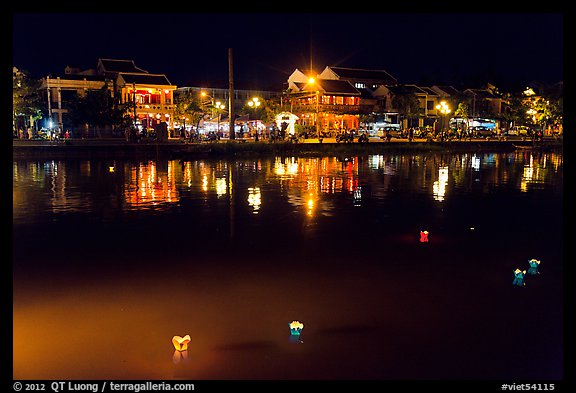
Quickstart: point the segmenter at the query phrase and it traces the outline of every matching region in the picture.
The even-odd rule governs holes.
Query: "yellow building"
[[[285,98],[290,108],[290,112],[297,115],[301,124],[305,126],[314,127],[317,133],[324,136],[333,136],[342,130],[358,129],[359,123],[360,93],[350,82],[341,80],[316,78],[312,78],[296,69],[288,80],[288,87]]]
[[[168,80],[165,75],[157,74],[120,73],[116,81],[117,88],[121,96],[121,101],[124,103],[130,102],[135,103],[130,114],[132,119],[136,118],[136,123],[138,127],[153,128],[162,122],[166,122],[169,129],[173,129],[174,105],[173,93],[176,89],[176,86],[171,84]]]
[[[153,74],[136,66],[133,60],[99,59],[96,68],[82,71],[78,68],[66,67],[65,75],[56,77],[48,76],[42,79],[42,88],[46,93],[49,121],[54,128],[58,127],[62,130],[71,128],[66,116],[68,112],[67,104],[79,96],[83,96],[89,90],[98,90],[105,86],[107,81],[112,81],[109,87],[111,95],[119,95],[121,103],[133,103],[130,112],[130,116],[138,127],[152,128],[163,122],[167,123],[168,129],[173,129],[174,103],[173,93],[177,87],[171,84],[167,77],[163,74]]]

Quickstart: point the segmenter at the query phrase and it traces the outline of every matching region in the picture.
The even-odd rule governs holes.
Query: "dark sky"
[[[234,77],[236,85],[279,89],[295,68],[305,70],[311,67],[320,73],[326,65],[386,70],[402,83],[441,84],[470,87],[488,82],[504,87],[508,85],[522,85],[533,80],[551,83],[563,80],[564,17],[561,12],[495,13],[346,13],[102,13],[13,13],[13,64],[37,77],[61,74],[67,65],[88,68],[94,68],[98,58],[133,59],[138,66],[152,73],[164,73],[172,83],[181,86],[228,82],[228,47],[233,49]]]

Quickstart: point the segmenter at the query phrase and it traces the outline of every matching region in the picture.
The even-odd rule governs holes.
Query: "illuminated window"
[[[358,105],[358,101],[359,101],[358,97],[345,97],[345,104],[348,105]]]

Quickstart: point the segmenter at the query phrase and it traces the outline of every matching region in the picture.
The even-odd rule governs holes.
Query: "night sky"
[[[36,77],[62,74],[68,64],[82,69],[95,68],[98,58],[133,59],[138,66],[152,73],[164,73],[172,83],[181,86],[226,84],[228,79],[228,47],[233,49],[235,86],[278,90],[296,68],[321,72],[327,65],[347,67],[386,70],[402,83],[433,84],[451,84],[457,87],[479,87],[488,81],[502,88],[522,86],[531,81],[554,83],[563,80],[564,15],[560,12],[524,13],[357,13],[346,13],[102,13],[13,13],[13,65],[29,72]]]

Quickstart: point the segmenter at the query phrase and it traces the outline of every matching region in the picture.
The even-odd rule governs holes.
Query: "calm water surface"
[[[185,161],[113,161],[109,160],[17,161],[13,162],[14,379],[259,379],[496,380],[558,380],[563,378],[563,323],[562,254],[563,155],[555,152],[521,151],[512,153],[385,155],[310,158],[288,157]],[[524,287],[512,286],[514,269],[528,270],[531,258],[542,260],[538,275],[527,275]],[[192,336],[187,353],[175,352],[171,342],[173,335]],[[299,341],[290,340],[288,324],[295,319],[305,324]],[[420,243],[420,231],[429,231],[429,243]]]

